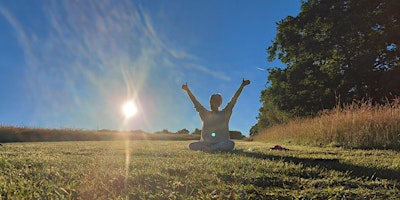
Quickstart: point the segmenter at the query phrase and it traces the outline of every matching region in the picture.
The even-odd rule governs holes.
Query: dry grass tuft
[[[295,119],[283,125],[277,126],[267,129],[256,136],[255,140],[264,140],[278,142],[291,142],[299,144],[325,146],[338,146],[350,148],[361,148],[370,149],[374,148],[383,149],[400,149],[400,99],[396,99],[392,102],[385,105],[373,105],[371,101],[355,102],[349,105],[342,107],[337,106],[335,109],[323,112],[317,117],[304,119]]]

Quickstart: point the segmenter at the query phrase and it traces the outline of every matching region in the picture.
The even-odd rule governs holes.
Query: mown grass
[[[295,146],[286,146],[291,151],[270,151],[271,144],[256,142],[237,141],[236,150],[231,153],[206,153],[187,150],[188,141],[141,141],[64,142],[42,143],[8,143],[0,147],[0,199],[400,199],[400,152],[386,150],[349,150],[338,148],[326,148]]]
[[[325,146],[337,146],[349,148],[374,149],[391,149],[400,150],[400,99],[397,99],[392,102],[385,105],[373,105],[370,101],[358,102],[342,107],[338,107],[330,111],[326,111],[319,116],[314,118],[300,119],[294,119],[285,124],[269,128],[258,134],[255,138],[256,140],[280,142],[291,142],[295,144]]]

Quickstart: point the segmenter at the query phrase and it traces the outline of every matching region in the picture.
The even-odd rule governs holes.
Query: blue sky
[[[113,1],[102,0],[96,1],[72,1],[6,0],[0,2],[0,89],[1,93],[0,108],[0,124],[4,125],[55,128],[132,130],[140,129],[149,132],[167,129],[172,132],[185,128],[192,131],[196,128],[201,128],[201,122],[190,100],[181,88],[182,84],[188,82],[189,87],[201,103],[209,109],[209,96],[214,93],[222,93],[224,107],[240,85],[243,78],[251,80],[251,84],[244,89],[234,109],[230,123],[230,130],[238,130],[247,136],[251,126],[255,124],[260,106],[260,92],[264,89],[268,73],[264,69],[275,66],[284,67],[279,61],[267,62],[266,48],[270,45],[276,34],[276,23],[289,15],[296,16],[300,11],[300,0],[236,0],[203,0],[189,1],[185,0]],[[121,106],[127,99],[135,101],[139,111],[134,117],[126,119],[121,112]]]

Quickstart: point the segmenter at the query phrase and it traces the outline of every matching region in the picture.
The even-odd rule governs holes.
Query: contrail
[[[265,71],[265,69],[257,67],[255,68],[262,71]]]

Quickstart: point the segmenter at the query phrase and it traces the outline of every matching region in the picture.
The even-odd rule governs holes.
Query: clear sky
[[[251,84],[244,89],[234,109],[230,122],[230,130],[238,130],[247,136],[251,126],[257,122],[256,118],[261,104],[259,100],[267,80],[266,68],[275,66],[284,67],[279,61],[267,62],[267,48],[276,35],[276,23],[289,15],[296,16],[300,11],[301,0],[152,0],[140,1],[130,0],[109,1],[105,0],[87,1],[63,0],[55,1],[27,0],[2,0],[0,6],[0,125],[57,128],[131,130],[139,129],[150,132],[166,129],[172,132],[185,128],[192,132],[196,128],[201,128],[201,121],[186,93],[181,89],[181,85],[187,82],[189,87],[201,103],[209,109],[209,96],[214,93],[222,93],[223,101],[222,108],[229,101],[240,85],[243,78],[251,80]],[[130,118],[125,118],[121,111],[121,107],[126,100],[134,100],[138,108],[137,114]]]

